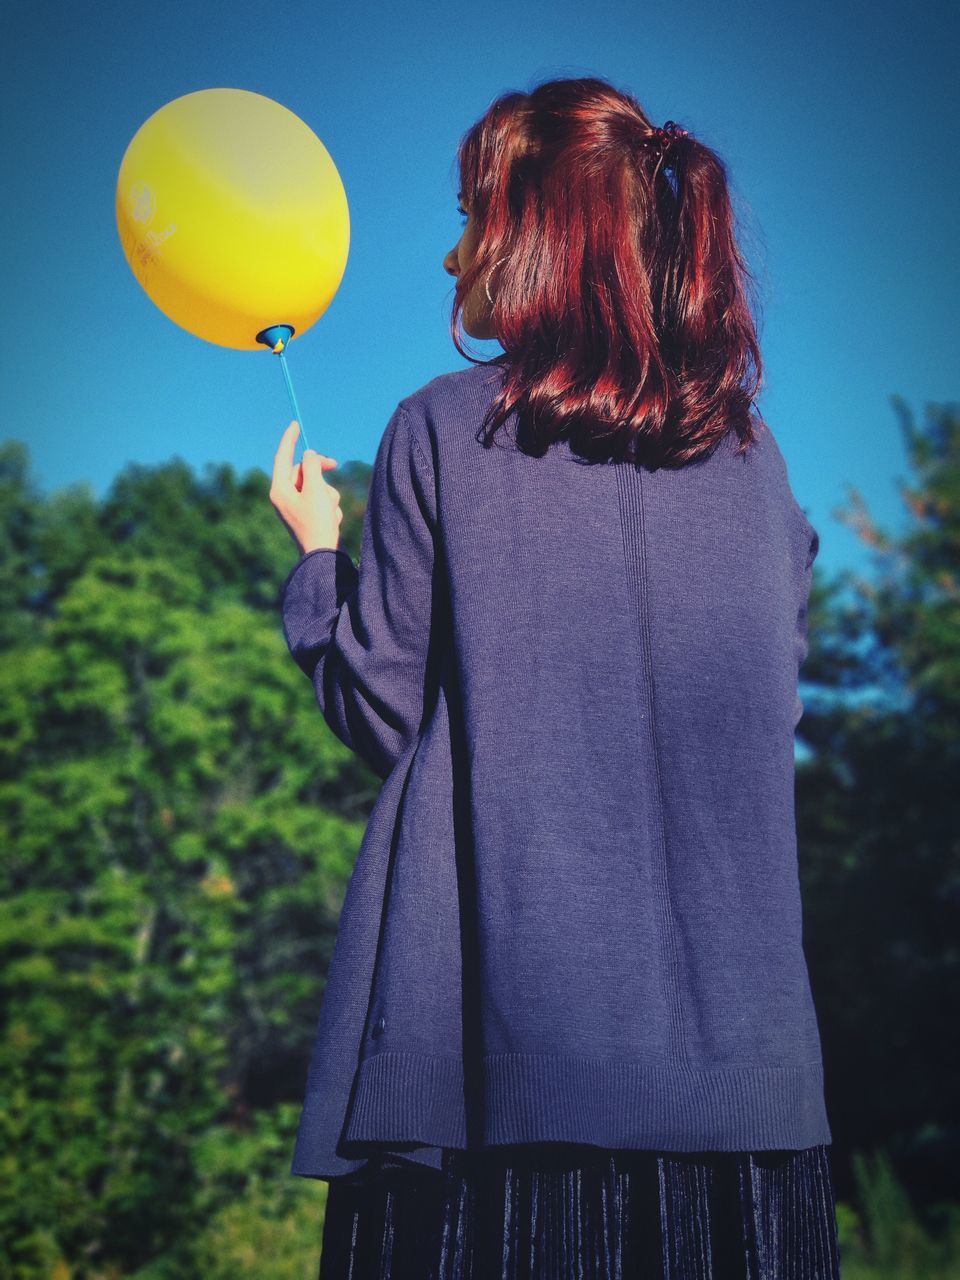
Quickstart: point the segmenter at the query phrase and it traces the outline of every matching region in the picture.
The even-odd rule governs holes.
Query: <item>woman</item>
[[[321,1266],[323,1280],[364,1276],[831,1277],[839,1274],[820,1043],[802,944],[793,792],[799,668],[807,650],[806,607],[819,537],[795,500],[775,438],[752,410],[761,370],[723,164],[713,150],[671,122],[656,128],[636,101],[599,78],[557,80],[499,98],[463,139],[458,156],[465,230],[443,265],[457,280],[451,330],[468,368],[438,376],[397,404],[375,459],[358,566],[337,546],[341,509],[322,471],[335,462],[308,450],[294,466],[295,422],[282,437],[270,497],[303,553],[282,588],[283,631],[331,729],[383,779],[348,887],[320,1015],[291,1171],[329,1181]],[[472,336],[498,338],[503,356],[473,362],[456,338],[457,313]]]

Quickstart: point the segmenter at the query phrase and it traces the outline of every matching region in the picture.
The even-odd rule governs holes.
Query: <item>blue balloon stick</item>
[[[283,350],[278,353],[283,374],[293,410],[294,417],[298,422],[300,429],[300,435],[304,449],[310,448],[303,425],[288,367]]]
[[[279,356],[281,368],[293,411],[294,419],[298,422],[300,439],[302,440],[304,449],[310,448],[303,425],[295,393],[284,353],[285,348],[295,331],[292,326],[282,324],[271,326],[256,334],[256,341],[271,348],[273,352]]]

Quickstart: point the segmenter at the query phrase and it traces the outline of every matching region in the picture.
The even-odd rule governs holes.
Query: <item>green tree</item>
[[[0,829],[6,854],[0,873],[0,972],[5,1008],[0,1054],[3,1138],[0,1225],[10,1276],[50,1275],[51,1250],[83,1275],[127,1275],[165,1255],[177,1276],[192,1275],[188,1256],[210,1216],[241,1194],[263,1165],[214,1177],[197,1161],[200,1140],[265,1123],[287,1141],[271,1154],[274,1176],[288,1176],[293,1126],[342,897],[378,781],[327,730],[301,672],[287,655],[277,609],[279,588],[297,553],[269,504],[263,472],[239,484],[225,467],[201,484],[179,462],[153,471],[132,468],[98,508],[78,490],[43,501],[28,484],[22,447],[4,454],[2,500],[8,540],[0,581],[10,611],[0,681]],[[348,477],[355,499],[370,470],[355,465]],[[64,525],[70,511],[82,516],[73,532]]]
[[[928,408],[925,425],[917,428],[898,397],[896,407],[914,479],[900,486],[906,510],[905,529],[894,534],[878,527],[856,489],[848,506],[835,513],[871,547],[875,572],[868,578],[846,572],[827,584],[816,578],[810,615],[811,649],[804,671],[810,686],[799,730],[812,753],[798,768],[798,829],[807,920],[806,944],[824,1045],[827,1093],[836,1150],[888,1147],[906,1181],[926,1202],[955,1188],[955,1163],[960,1137],[956,1024],[960,888],[960,445],[960,417],[955,406]],[[853,1172],[846,1159],[839,1171],[844,1191],[852,1190]]]

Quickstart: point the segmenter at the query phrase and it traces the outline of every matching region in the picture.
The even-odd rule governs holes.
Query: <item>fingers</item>
[[[305,449],[301,462],[309,458],[312,466],[317,458],[325,469],[330,469],[338,465],[337,461],[327,455],[323,455],[312,449]]]
[[[337,460],[311,449],[305,450],[300,463],[294,463],[293,459],[297,439],[300,433],[298,420],[292,420],[284,431],[274,458],[273,473],[273,488],[278,492],[301,491],[304,471],[300,468],[312,468],[319,459],[321,470],[330,470],[338,465]]]
[[[290,473],[292,485],[299,491],[302,489],[303,479],[303,466],[302,462],[293,463]],[[334,460],[321,455],[322,461],[322,469],[327,470],[333,469],[338,465]]]
[[[294,485],[292,476],[293,458],[296,440],[299,430],[298,421],[292,420],[282,435],[274,460],[272,483],[278,492],[288,492]]]
[[[324,479],[323,472],[336,466],[336,462],[325,455],[321,455],[314,450],[309,449],[304,451],[301,460],[302,475],[301,492],[306,488],[308,484],[312,487],[316,485],[323,487],[327,492],[339,498],[339,492]]]

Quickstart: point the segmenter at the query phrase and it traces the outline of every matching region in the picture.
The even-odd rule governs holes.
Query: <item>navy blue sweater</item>
[[[443,1147],[546,1141],[679,1151],[799,1148],[832,1141],[824,1104],[821,1047],[802,942],[794,802],[798,672],[807,650],[806,611],[818,536],[792,494],[783,457],[769,430],[739,459],[733,432],[710,457],[673,470],[583,461],[561,442],[537,459],[516,447],[513,417],[485,450],[475,436],[503,368],[494,363],[442,374],[400,401],[386,427],[373,468],[358,565],[341,548],[310,551],[295,564],[281,589],[284,635],[331,729],[383,779],[346,893],[322,1004],[292,1165],[294,1174],[325,1178],[357,1170],[375,1147],[436,1167]]]

